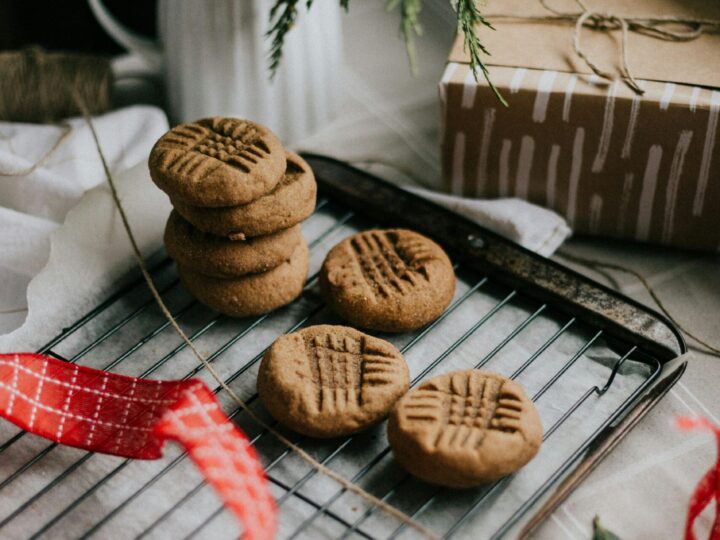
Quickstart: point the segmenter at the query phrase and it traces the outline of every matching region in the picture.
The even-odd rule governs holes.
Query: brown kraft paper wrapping
[[[507,109],[498,102],[482,78],[476,84],[458,37],[439,87],[442,107],[441,145],[444,187],[448,192],[474,197],[519,197],[550,208],[565,216],[575,231],[682,247],[715,251],[720,249],[720,141],[716,144],[720,106],[720,35],[709,35],[690,42],[666,42],[634,34],[629,35],[629,58],[645,95],[637,95],[620,80],[609,82],[592,74],[572,55],[572,25],[509,22],[495,25],[498,32],[482,34],[481,40],[491,35],[492,60],[504,65],[491,65],[490,76],[511,104]],[[588,53],[608,70],[615,69],[608,58],[617,59],[617,50],[603,48],[612,36],[585,28],[582,35]],[[667,12],[668,0],[648,0],[631,4],[644,15]],[[661,60],[668,58],[667,47],[680,47],[691,60],[679,71]],[[502,40],[549,43],[543,69],[543,51],[532,45],[524,57],[517,46],[504,47]],[[536,4],[530,0],[503,0],[504,14]],[[681,15],[720,18],[720,1],[706,12]],[[555,35],[550,41],[533,37],[548,30]],[[668,72],[664,80],[649,80],[643,77],[657,77],[662,68]],[[648,59],[654,45],[666,55]],[[695,9],[708,2],[686,2]]]

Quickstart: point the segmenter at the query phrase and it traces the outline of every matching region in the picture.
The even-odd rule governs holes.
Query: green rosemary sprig
[[[595,516],[592,523],[593,525],[593,540],[621,540],[617,535],[601,526],[599,516]]]
[[[301,0],[277,0],[270,11],[270,28],[266,34],[271,40],[271,46],[269,56],[269,68],[271,78],[274,78],[282,59],[282,54],[285,38],[294,25],[298,12],[298,5]],[[340,5],[346,12],[349,8],[349,0],[339,0]],[[313,0],[305,0],[306,9],[309,11],[313,4]]]
[[[459,28],[462,32],[464,37],[464,50],[468,52],[470,56],[470,67],[477,82],[478,78],[478,71],[481,71],[485,79],[497,98],[503,105],[507,106],[508,104],[490,78],[487,67],[481,57],[481,53],[488,55],[490,54],[480,41],[477,35],[477,28],[482,25],[494,30],[494,28],[487,19],[484,18],[478,9],[476,4],[476,0],[456,0],[454,7],[457,15]]]
[[[490,78],[487,67],[482,60],[481,54],[490,55],[477,36],[477,27],[482,26],[495,30],[477,9],[476,0],[450,0],[458,18],[458,27],[464,37],[464,49],[470,55],[470,67],[477,82],[480,71],[499,101],[507,106],[507,103]],[[299,0],[276,0],[270,12],[270,29],[267,34],[271,38],[270,67],[271,78],[275,75],[282,59],[282,51],[286,35],[292,28],[296,19]],[[399,8],[401,17],[400,31],[405,43],[411,69],[415,74],[416,68],[415,36],[422,36],[423,29],[419,19],[422,8],[422,0],[387,0],[387,10],[391,11]],[[349,0],[339,0],[340,5],[346,12],[349,7]],[[314,0],[305,0],[306,9],[310,10]]]
[[[297,15],[297,5],[300,0],[278,0],[271,9],[270,14],[270,22],[271,26],[266,35],[271,38],[271,47],[269,57],[269,68],[271,78],[274,78],[282,58],[282,50],[286,36],[293,26]],[[313,0],[307,0],[306,7],[310,8]]]
[[[388,0],[386,7],[386,11],[394,11],[399,5],[401,16],[400,31],[405,43],[406,49],[411,70],[414,75],[417,71],[417,67],[415,45],[415,36],[421,36],[423,32],[422,26],[419,20],[419,16],[422,9],[422,0]]]

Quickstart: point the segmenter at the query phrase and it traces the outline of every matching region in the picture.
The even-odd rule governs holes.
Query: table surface
[[[425,3],[425,34],[418,42],[419,75],[414,79],[409,73],[404,49],[397,30],[398,18],[386,14],[381,1],[353,5],[344,20],[346,71],[343,79],[346,96],[340,120],[298,146],[324,151],[355,162],[369,162],[377,174],[400,174],[383,165],[391,162],[405,176],[430,187],[439,179],[437,128],[439,116],[436,88],[455,29],[451,11],[439,1]],[[535,534],[539,538],[591,538],[593,517],[598,514],[603,525],[623,538],[681,538],[688,501],[695,484],[714,461],[716,454],[714,438],[706,433],[681,433],[672,426],[676,414],[702,414],[720,425],[720,404],[716,389],[720,376],[720,358],[700,352],[691,339],[687,340],[694,354],[682,379]],[[601,239],[573,238],[560,251],[625,266],[643,273],[677,321],[714,344],[720,343],[720,260],[719,256]],[[599,273],[556,256],[558,260],[656,309],[650,295],[634,277],[618,272]],[[696,528],[700,538],[706,535],[712,522],[712,509],[708,508]],[[373,28],[373,39],[368,41],[366,28]],[[352,130],[353,136],[342,134]]]

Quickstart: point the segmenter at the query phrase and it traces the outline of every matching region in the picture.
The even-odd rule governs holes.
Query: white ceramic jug
[[[284,46],[282,63],[274,79],[270,81],[268,65],[270,42],[266,35],[269,28],[269,12],[274,0],[158,0],[158,29],[160,44],[137,35],[118,22],[99,0],[88,0],[90,7],[103,28],[134,57],[141,59],[151,73],[162,73],[165,81],[170,117],[173,122],[189,121],[208,116],[221,115],[247,118],[266,124],[288,144],[310,133],[331,118],[339,97],[338,74],[342,65],[340,11],[337,0],[316,0],[310,12],[301,9],[295,26],[288,35]]]

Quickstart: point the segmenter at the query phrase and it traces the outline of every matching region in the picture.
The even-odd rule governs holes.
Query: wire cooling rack
[[[425,484],[406,474],[394,461],[382,425],[358,435],[324,442],[288,433],[289,437],[326,465],[412,517],[442,537],[489,538],[523,535],[549,513],[681,375],[685,365],[672,360],[686,349],[677,331],[657,314],[547,260],[537,257],[477,226],[334,160],[308,155],[321,187],[317,212],[302,225],[311,249],[311,271],[303,295],[292,305],[262,317],[234,320],[218,315],[195,301],[179,285],[174,265],[161,253],[151,259],[153,277],[179,323],[224,378],[261,416],[268,418],[255,394],[256,371],[263,352],[279,334],[312,324],[340,322],[326,309],[317,291],[316,274],[327,251],[348,234],[376,226],[408,226],[434,237],[448,250],[456,265],[458,289],[451,305],[440,318],[415,333],[381,336],[397,344],[409,362],[413,386],[425,378],[459,368],[480,367],[500,372],[520,382],[537,406],[546,431],[540,454],[520,472],[475,490],[449,490]],[[234,538],[241,531],[179,449],[169,446],[162,461],[128,460],[70,449],[3,425],[4,439],[0,446],[0,536],[7,538]],[[214,388],[229,415],[248,434],[262,458],[278,504],[281,538],[382,538],[411,537],[416,533],[314,470],[254,423],[228,399],[165,321],[141,280],[135,279],[60,334],[40,351],[58,358],[116,372],[150,378],[202,377]]]

